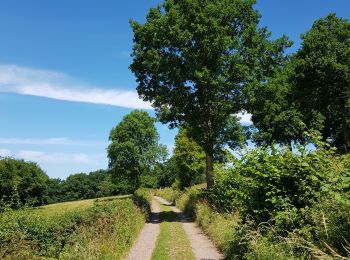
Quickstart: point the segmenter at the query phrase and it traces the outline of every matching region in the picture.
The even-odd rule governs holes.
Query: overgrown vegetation
[[[111,143],[108,147],[109,169],[88,174],[75,174],[65,180],[51,179],[34,163],[8,158],[0,159],[0,195],[3,203],[0,216],[0,258],[54,257],[71,259],[107,256],[114,259],[123,255],[143,221],[142,212],[148,216],[151,209],[150,191],[144,188],[160,188],[156,193],[176,205],[194,218],[229,259],[313,259],[350,258],[350,22],[333,14],[317,20],[309,31],[302,35],[302,45],[295,54],[285,55],[284,49],[292,44],[284,37],[272,41],[267,28],[259,28],[260,17],[253,0],[165,0],[163,4],[150,10],[144,24],[130,21],[134,34],[133,61],[130,67],[138,81],[137,91],[145,101],[151,101],[159,120],[172,128],[180,127],[172,157],[166,160],[167,154],[165,147],[159,144],[154,119],[145,112],[136,110],[127,115],[110,133]],[[133,202],[141,208],[141,213],[129,200],[104,202],[54,216],[35,209],[11,210],[26,205],[34,205],[134,192]],[[252,114],[252,131],[246,133],[235,114],[246,110]],[[243,150],[235,156],[223,148],[242,148],[246,135],[259,147]],[[159,257],[163,257],[169,233],[163,231]],[[207,190],[204,186],[187,187],[204,181],[204,167],[206,171]],[[110,250],[110,245],[117,246],[116,252]]]
[[[129,198],[123,199],[110,198],[112,199],[84,203],[84,201],[75,203],[83,203],[83,206],[72,207],[64,213],[58,214],[54,207],[66,207],[59,204],[49,206],[48,208],[12,210],[8,208],[6,211],[0,214],[0,259],[38,259],[42,258],[71,259],[120,259],[124,257],[144,223],[144,216]]]
[[[258,148],[249,150],[233,161],[231,165],[217,165],[216,184],[208,190],[195,187],[188,189],[180,196],[176,191],[166,190],[166,197],[176,197],[176,206],[193,216],[199,224],[212,239],[215,243],[229,258],[260,259],[294,259],[350,257],[350,167],[348,155],[338,155],[326,144],[316,139],[312,139],[318,148],[310,150],[309,146],[299,146],[297,151],[293,152],[286,148]],[[164,195],[163,190],[158,193]]]

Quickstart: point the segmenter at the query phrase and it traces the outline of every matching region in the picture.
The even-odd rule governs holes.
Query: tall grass
[[[135,206],[130,198],[119,199],[95,202],[89,207],[75,207],[74,211],[67,211],[61,214],[51,214],[47,212],[44,215],[42,210],[8,210],[0,214],[0,259],[37,259],[42,258],[69,259],[121,259],[127,252],[143,224],[145,219],[140,209]]]

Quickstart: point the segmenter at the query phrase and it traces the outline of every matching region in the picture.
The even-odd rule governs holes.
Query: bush
[[[143,211],[146,216],[147,220],[149,220],[151,212],[152,199],[150,190],[145,188],[139,188],[134,192],[133,197],[132,197],[135,204]]]
[[[300,146],[297,151],[292,152],[288,149],[276,148],[267,149],[259,148],[248,151],[229,165],[216,165],[216,175],[215,184],[210,190],[202,190],[191,188],[187,189],[176,201],[179,208],[194,216],[198,223],[228,258],[261,259],[282,259],[337,258],[350,257],[350,157],[337,155],[327,144],[316,141],[318,149],[308,150],[306,146]]]
[[[197,202],[202,198],[203,198],[203,194],[204,188],[207,186],[204,184],[199,184],[186,189],[176,200],[176,206],[184,212],[190,217],[194,217],[195,213],[195,207]]]
[[[97,258],[97,256],[115,256],[119,258],[126,253],[144,222],[144,217],[129,198],[122,200],[115,200],[96,202],[93,207],[68,212],[61,215],[46,215],[36,209],[32,210],[27,209],[23,210],[8,210],[0,214],[0,259],[22,259],[57,258],[81,259],[81,255],[85,259]]]
[[[170,188],[162,188],[164,189],[159,189],[155,190],[155,195],[159,196],[163,198],[173,205],[175,205],[176,200],[181,196],[182,192],[179,190],[174,189]]]
[[[47,182],[49,178],[44,172],[36,163],[30,162],[26,162],[23,160],[18,160],[10,158],[4,158],[0,157],[0,200],[7,202],[11,202],[13,208],[18,208],[24,204],[29,203],[33,205],[41,205],[44,203],[44,199],[45,191],[47,187]]]

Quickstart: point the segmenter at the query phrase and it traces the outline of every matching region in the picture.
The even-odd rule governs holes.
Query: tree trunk
[[[346,116],[343,116],[342,122],[342,126],[343,138],[344,144],[343,148],[345,150],[342,152],[347,153],[349,152],[350,145],[349,132],[346,118],[344,117]]]
[[[210,151],[206,151],[206,176],[207,188],[209,188],[213,186],[214,185],[213,170],[213,150],[211,147]]]

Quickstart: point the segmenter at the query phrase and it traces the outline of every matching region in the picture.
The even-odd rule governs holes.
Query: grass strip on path
[[[160,229],[160,233],[158,237],[156,247],[153,253],[152,258],[153,260],[178,259],[195,259],[188,239],[184,230],[181,222],[176,215],[169,206],[162,204],[160,205],[161,211],[159,215]]]

